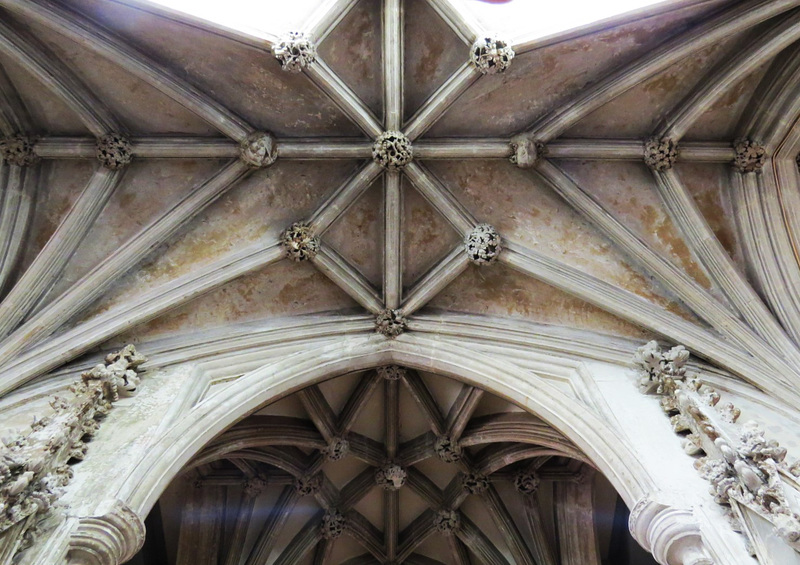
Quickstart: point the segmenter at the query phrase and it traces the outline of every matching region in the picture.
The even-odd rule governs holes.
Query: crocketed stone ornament
[[[311,227],[306,222],[296,222],[283,231],[281,235],[281,242],[288,258],[298,262],[308,260],[316,256],[319,248],[319,238],[313,235]]]
[[[322,484],[322,475],[318,473],[314,475],[305,475],[297,478],[294,484],[295,492],[301,496],[305,496],[314,495],[320,491]]]
[[[438,436],[434,442],[434,451],[441,460],[447,463],[453,463],[460,460],[462,453],[462,448],[448,436]]]
[[[736,170],[741,173],[760,172],[762,169],[766,159],[766,150],[763,145],[755,141],[743,138],[739,139],[734,142],[735,158],[733,164]]]
[[[31,138],[24,136],[14,136],[0,140],[0,155],[5,162],[11,165],[24,166],[28,166],[36,162],[37,156],[34,151],[34,143]]]
[[[386,131],[379,135],[374,144],[372,154],[373,160],[387,170],[399,170],[408,164],[413,159],[413,149],[410,141],[402,132],[391,131]]]
[[[407,320],[399,310],[393,309],[386,309],[377,314],[375,323],[376,332],[381,334],[388,338],[395,338],[406,330],[407,326]]]
[[[406,372],[405,368],[395,365],[389,365],[377,368],[378,373],[383,379],[393,381],[398,380],[405,376]]]
[[[438,511],[433,520],[433,527],[439,532],[445,535],[453,535],[460,525],[460,515],[457,511],[444,509]]]
[[[516,474],[514,481],[514,485],[519,492],[525,494],[532,494],[537,491],[541,482],[539,476],[534,472],[523,472]]]
[[[260,168],[269,166],[273,164],[277,158],[277,145],[275,139],[271,134],[264,132],[252,132],[246,139],[241,142],[239,149],[240,159],[246,164],[255,168]]]
[[[403,467],[395,463],[388,463],[376,470],[375,474],[376,484],[386,490],[398,490],[404,485],[407,477],[407,472]]]
[[[345,457],[349,451],[349,443],[347,439],[340,437],[333,437],[325,450],[325,452],[329,460],[339,460]]]
[[[96,146],[96,155],[102,166],[110,170],[117,170],[125,167],[131,162],[132,156],[132,147],[130,141],[125,137],[117,133],[113,133],[102,136],[98,140]]]
[[[288,32],[274,48],[273,52],[276,58],[280,63],[283,70],[296,73],[301,71],[315,60],[316,56],[316,48],[310,36],[301,32]]]
[[[474,495],[480,494],[487,490],[490,485],[486,476],[478,473],[467,473],[462,475],[461,481],[462,483],[462,488],[467,492]]]
[[[671,169],[678,157],[678,147],[676,142],[669,138],[651,138],[645,141],[644,148],[644,161],[647,166],[655,171],[662,171]]]
[[[478,39],[473,45],[470,53],[471,59],[479,71],[483,74],[495,74],[504,72],[509,66],[515,54],[508,41],[500,38],[496,35],[489,35]]]
[[[497,231],[490,224],[480,224],[473,229],[465,239],[465,249],[469,259],[473,263],[480,266],[488,265],[496,261],[502,249],[501,238]]]
[[[332,509],[326,512],[323,517],[320,531],[323,538],[328,540],[340,537],[344,531],[346,519],[338,510]]]

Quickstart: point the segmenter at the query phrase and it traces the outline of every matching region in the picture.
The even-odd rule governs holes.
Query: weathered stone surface
[[[288,32],[273,49],[274,56],[280,63],[283,70],[298,73],[315,61],[316,57],[316,47],[310,36],[301,32]]]

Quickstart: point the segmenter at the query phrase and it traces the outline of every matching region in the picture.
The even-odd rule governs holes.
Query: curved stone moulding
[[[145,528],[143,520],[120,500],[111,500],[103,503],[98,507],[97,515],[79,519],[79,525],[70,537],[67,558],[67,565],[118,565],[131,559],[142,547],[145,537]]]

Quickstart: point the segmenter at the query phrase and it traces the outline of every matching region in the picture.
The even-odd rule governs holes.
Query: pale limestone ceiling
[[[791,404],[797,404],[800,270],[795,257],[799,95],[797,1],[676,2],[610,25],[512,45],[516,54],[505,73],[481,75],[468,60],[472,40],[482,35],[445,0],[390,2],[338,0],[312,18],[309,30],[319,41],[316,61],[299,73],[281,71],[268,39],[254,39],[176,18],[132,2],[0,0],[1,129],[4,136],[31,135],[38,162],[2,165],[1,276],[6,297],[0,305],[0,390],[7,392],[114,340],[146,341],[256,320],[276,320],[316,313],[375,315],[385,308],[400,308],[411,332],[426,316],[464,312],[482,315],[487,331],[517,320],[644,340],[655,335],[684,344],[693,352]],[[411,139],[415,159],[398,172],[385,172],[371,158],[374,138],[389,128],[404,131]],[[504,241],[497,264],[481,267],[469,264],[461,241],[479,222],[493,225]],[[296,221],[308,221],[321,242],[321,252],[308,263],[285,260],[278,235]],[[132,140],[133,162],[118,170],[108,170],[95,161],[95,139],[116,131]],[[278,158],[270,167],[251,168],[238,159],[240,142],[258,130],[275,135]],[[734,141],[744,136],[765,146],[762,172],[741,172],[731,166],[737,157]],[[678,142],[678,161],[652,171],[643,163],[646,137]],[[527,169],[509,162],[517,146],[540,152]]]

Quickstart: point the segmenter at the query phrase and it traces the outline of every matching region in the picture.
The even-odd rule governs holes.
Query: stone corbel
[[[645,496],[637,502],[630,515],[629,528],[632,535],[644,548],[652,554],[657,562],[662,565],[710,565],[714,564],[705,546],[698,523],[690,510],[674,508]]]
[[[67,565],[118,565],[131,559],[143,545],[145,537],[145,525],[141,518],[120,500],[109,500],[98,506],[98,515],[79,519],[79,527],[70,537],[67,558]]]

